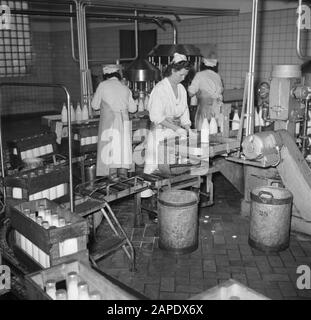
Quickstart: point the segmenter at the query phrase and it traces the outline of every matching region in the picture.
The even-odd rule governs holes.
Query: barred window
[[[21,76],[27,74],[28,72],[31,61],[31,45],[30,24],[28,15],[12,14],[13,10],[28,10],[28,3],[24,1],[4,1],[0,0],[0,5],[1,13],[0,20],[0,77],[12,77]]]

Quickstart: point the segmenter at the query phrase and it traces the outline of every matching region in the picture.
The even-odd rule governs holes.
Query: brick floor
[[[133,213],[133,201],[128,199],[124,202],[114,204],[113,208],[120,222],[126,229],[129,235],[136,244],[137,272],[129,272],[128,262],[124,252],[120,250],[99,262],[99,267],[107,273],[123,282],[128,286],[151,299],[171,300],[183,300],[220,284],[229,279],[234,279],[271,299],[306,299],[311,300],[311,290],[297,290],[296,285],[297,276],[296,270],[299,265],[304,264],[311,266],[311,238],[306,236],[291,234],[290,247],[286,250],[272,254],[266,254],[249,246],[248,242],[249,218],[242,217],[239,213],[241,196],[222,176],[215,176],[215,205],[211,207],[200,209],[199,216],[199,248],[192,253],[181,255],[174,255],[158,248],[158,225],[149,220],[148,213],[143,215],[145,227],[133,229],[134,215],[129,215],[129,211]],[[98,240],[108,236],[109,229],[104,220],[97,232]]]

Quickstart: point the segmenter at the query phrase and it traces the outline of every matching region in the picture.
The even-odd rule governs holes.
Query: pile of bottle
[[[57,199],[67,194],[68,192],[68,182],[63,182],[65,183],[60,183],[48,189],[43,190],[33,194],[29,194],[29,201],[41,199],[45,198],[51,200]],[[26,173],[27,172],[22,172],[18,177],[25,180],[36,178],[51,173],[56,173],[62,169],[49,164],[46,168],[36,169],[30,172]],[[12,198],[17,199],[23,199],[23,192],[22,188],[18,187],[12,187]]]
[[[81,109],[81,106],[79,102],[77,104],[76,110],[71,102],[70,107],[71,122],[78,122],[85,121],[89,120],[89,115],[88,106],[86,102],[83,103],[83,107]],[[68,115],[66,103],[63,103],[63,105],[61,115],[61,120],[63,123],[67,123],[68,121]]]
[[[39,205],[38,210],[32,212],[30,208],[25,208],[21,211],[25,216],[32,220],[43,228],[47,230],[51,228],[61,228],[71,224],[71,221],[66,220],[64,216],[61,214],[54,212],[49,208],[45,205]],[[16,240],[16,244],[25,252],[44,268],[50,267],[50,256],[36,246],[33,242],[17,231],[15,231]],[[78,245],[77,238],[71,238],[59,243],[59,257],[74,253],[78,251]]]
[[[147,108],[149,100],[149,94],[147,93],[141,92],[143,93],[140,93],[138,98],[135,101],[135,102],[137,106],[137,111],[139,112],[143,112],[141,111],[147,110]]]
[[[90,291],[89,286],[87,282],[83,280],[83,278],[78,275],[75,271],[67,273],[66,278],[64,281],[57,282],[53,279],[46,281],[45,286],[45,292],[54,300],[103,300],[100,292],[96,290]]]
[[[34,158],[49,154],[53,153],[53,145],[51,144],[47,144],[47,145],[27,150],[21,152],[21,159],[23,160],[27,158]],[[13,154],[17,155],[17,150],[15,147],[13,150]]]
[[[255,110],[255,127],[261,126],[262,127],[266,125],[266,124],[263,118],[262,117],[262,108],[258,108],[260,109],[258,111],[256,107]],[[238,130],[240,125],[240,119],[237,108],[234,112],[234,115],[232,121],[232,130]],[[245,116],[243,126],[244,130],[246,127],[246,114]]]

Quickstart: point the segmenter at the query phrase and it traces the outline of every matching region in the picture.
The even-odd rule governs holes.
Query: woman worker
[[[147,144],[145,162],[144,173],[151,173],[158,169],[159,154],[158,150],[159,142],[167,138],[177,136],[186,136],[191,124],[187,102],[187,91],[181,83],[189,72],[191,65],[187,60],[186,56],[176,53],[175,53],[171,64],[167,66],[164,75],[164,79],[159,82],[153,89],[150,96],[148,106],[149,114],[152,125],[147,140]]]
[[[103,69],[103,76],[104,80],[98,86],[92,100],[92,108],[96,110],[100,109],[100,117],[98,137],[96,176],[105,176],[109,175],[111,179],[115,180],[118,176],[126,178],[128,170],[132,164],[132,153],[131,132],[128,112],[136,112],[137,107],[132,97],[132,93],[128,87],[121,83],[120,65],[106,65]]]
[[[188,92],[190,97],[197,95],[198,101],[198,106],[195,117],[195,128],[200,131],[204,117],[210,120],[214,114],[216,119],[220,118],[219,117],[223,96],[222,98],[223,86],[222,81],[220,77],[216,72],[212,70],[217,64],[217,59],[211,59],[203,58],[202,60],[201,71],[196,73],[189,87],[188,88]]]

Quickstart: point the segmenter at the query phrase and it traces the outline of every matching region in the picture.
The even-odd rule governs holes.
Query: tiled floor
[[[231,278],[237,280],[260,293],[272,299],[311,299],[311,290],[297,290],[296,285],[297,277],[296,270],[298,266],[304,264],[311,267],[311,238],[295,234],[291,234],[290,246],[287,250],[274,254],[267,255],[255,249],[251,248],[248,244],[249,220],[239,215],[241,195],[219,174],[215,179],[215,205],[211,207],[200,210],[199,239],[199,246],[197,250],[190,254],[175,256],[158,248],[157,225],[149,220],[148,215],[144,215],[145,227],[141,228],[132,228],[133,222],[133,202],[126,200],[114,205],[113,208],[118,218],[130,236],[136,249],[137,259],[137,272],[133,273],[129,271],[127,259],[121,250],[99,262],[100,268],[117,279],[151,299],[186,299]],[[103,221],[97,232],[97,241],[107,236],[107,224]]]

